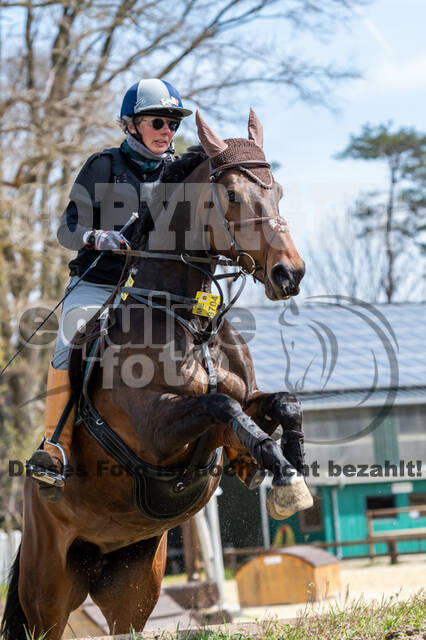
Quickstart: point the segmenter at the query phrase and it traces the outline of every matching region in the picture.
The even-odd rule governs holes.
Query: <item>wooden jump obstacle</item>
[[[268,553],[263,554],[251,559],[237,571],[235,578],[238,590],[240,605],[244,607],[300,603],[320,600],[334,593],[340,589],[340,571],[338,559],[331,553],[305,545],[296,545],[278,550],[270,549]]]

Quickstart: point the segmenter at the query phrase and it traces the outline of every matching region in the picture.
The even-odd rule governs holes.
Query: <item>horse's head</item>
[[[274,180],[262,149],[263,139],[262,126],[255,113],[251,109],[248,127],[248,140],[238,138],[223,140],[213,132],[197,111],[196,119],[199,137],[203,147],[209,158],[214,209],[209,218],[209,223],[212,228],[211,249],[226,256],[237,258],[247,271],[264,283],[266,295],[273,300],[282,299],[299,294],[299,285],[304,273],[304,263],[293,244],[286,221],[279,217],[278,205],[283,190]]]

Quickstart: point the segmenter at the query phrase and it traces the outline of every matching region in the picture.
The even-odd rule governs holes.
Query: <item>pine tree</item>
[[[357,203],[354,210],[354,215],[359,223],[359,238],[374,234],[383,238],[386,251],[387,264],[382,279],[382,285],[388,302],[392,301],[404,279],[405,259],[414,245],[426,247],[421,235],[425,228],[424,215],[426,200],[426,135],[411,128],[401,128],[393,132],[391,122],[374,126],[364,125],[360,134],[351,136],[350,143],[336,158],[342,159],[349,158],[385,162],[388,167],[388,188],[385,194],[378,192],[364,194]]]

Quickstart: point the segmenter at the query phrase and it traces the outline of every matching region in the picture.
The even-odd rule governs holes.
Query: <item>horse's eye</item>
[[[228,190],[227,193],[228,199],[230,203],[235,203],[236,201],[236,192],[233,190]]]

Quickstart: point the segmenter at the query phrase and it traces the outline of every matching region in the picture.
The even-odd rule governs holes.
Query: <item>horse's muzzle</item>
[[[297,295],[299,292],[299,284],[305,272],[305,268],[303,264],[299,269],[294,269],[290,266],[282,262],[280,262],[273,267],[271,271],[271,280],[274,287],[274,291],[278,299],[281,299],[285,297]]]

